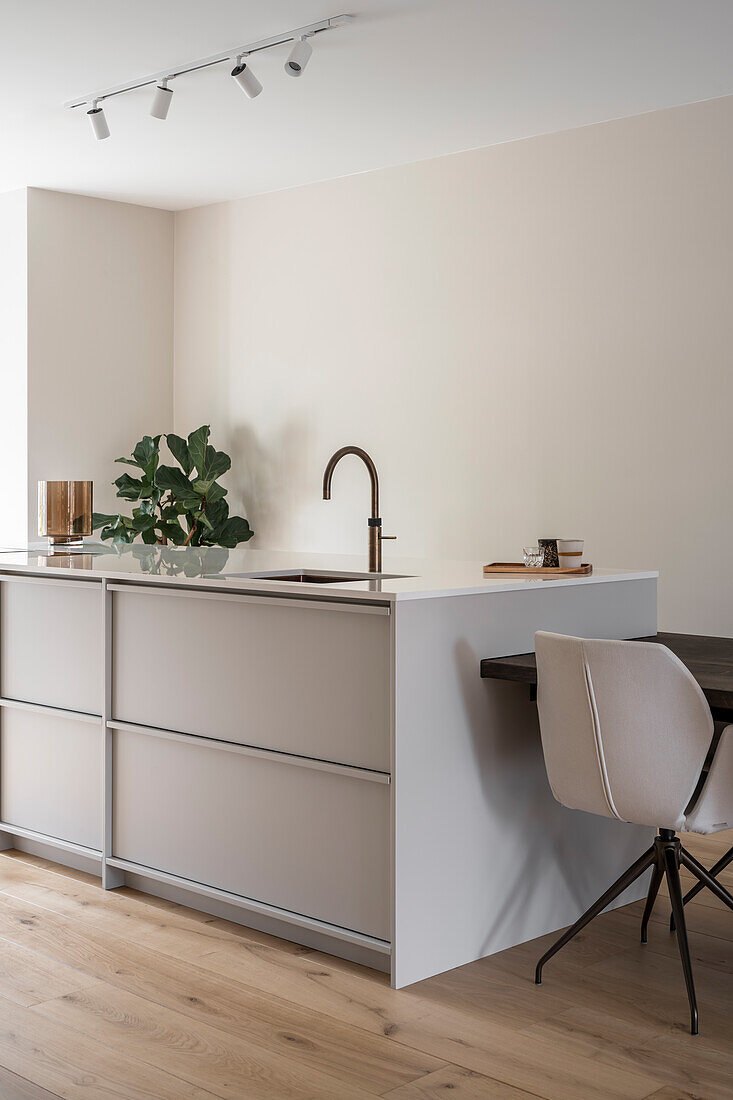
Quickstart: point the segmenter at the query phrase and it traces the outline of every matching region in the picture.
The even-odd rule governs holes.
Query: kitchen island
[[[100,875],[106,889],[129,885],[389,972],[396,988],[568,925],[636,855],[651,831],[567,810],[555,803],[546,781],[535,708],[504,684],[479,679],[480,658],[528,652],[536,629],[625,639],[656,633],[656,573],[597,570],[589,577],[534,579],[483,576],[481,563],[391,560],[389,573],[369,575],[358,558],[248,550],[94,546],[63,555],[38,549],[0,552],[0,847],[20,847]],[[640,897],[643,884],[622,900]]]

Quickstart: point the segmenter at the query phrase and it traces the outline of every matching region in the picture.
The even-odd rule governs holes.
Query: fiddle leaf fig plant
[[[101,528],[100,539],[131,544],[139,535],[146,545],[203,546],[219,546],[231,548],[249,540],[254,533],[246,519],[240,516],[230,516],[226,489],[217,480],[230,469],[231,459],[225,452],[216,450],[209,442],[210,426],[202,425],[185,439],[170,432],[165,437],[168,447],[178,466],[160,464],[160,441],[163,435],[145,436],[136,445],[130,457],[115,460],[134,468],[137,476],[125,472],[114,481],[118,497],[136,503],[131,515],[94,513],[93,529]]]

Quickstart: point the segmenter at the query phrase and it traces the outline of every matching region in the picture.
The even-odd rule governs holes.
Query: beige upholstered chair
[[[690,1006],[691,1034],[698,1034],[698,1015],[678,867],[682,865],[732,909],[733,897],[681,844],[676,831],[716,832],[733,826],[733,725],[726,726],[716,740],[710,709],[700,687],[684,664],[663,645],[645,642],[590,640],[540,632],[535,635],[538,678],[538,706],[543,749],[550,784],[555,798],[566,807],[659,829],[652,845],[543,956],[537,965],[535,979],[540,985],[544,963],[650,867],[652,874],[641,927],[641,941],[646,944],[648,923],[662,879],[666,876]]]

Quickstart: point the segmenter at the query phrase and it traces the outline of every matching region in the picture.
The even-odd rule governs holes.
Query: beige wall
[[[27,393],[27,321],[26,306],[27,284],[27,215],[26,190],[0,194],[0,356],[0,468],[3,472],[2,501],[0,505],[0,545],[23,545],[27,524],[27,468],[26,459],[27,437],[26,401]]]
[[[63,193],[34,189],[28,190],[28,485],[30,538],[37,537],[37,480],[42,479],[93,479],[97,511],[120,510],[111,481],[125,469],[114,465],[115,457],[127,455],[142,434],[172,430],[173,218],[171,212]]]
[[[382,477],[385,530],[400,536],[390,553],[493,560],[518,558],[523,544],[541,535],[585,537],[588,560],[607,566],[660,568],[662,628],[733,635],[733,593],[729,562],[733,532],[731,436],[733,314],[730,303],[733,268],[733,99],[729,98],[191,211],[176,217],[175,422],[180,432],[210,419],[219,444],[233,449],[237,482],[260,546],[363,553],[368,492],[365,472],[347,463],[336,474],[332,502],[320,501],[321,472],[330,453],[345,442],[361,443],[375,456]]]

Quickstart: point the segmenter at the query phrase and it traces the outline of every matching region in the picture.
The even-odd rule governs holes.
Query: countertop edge
[[[189,577],[182,575],[167,576],[144,573],[133,573],[107,568],[100,570],[47,566],[41,568],[36,564],[5,563],[0,556],[0,575],[23,574],[64,580],[101,581],[141,586],[194,587],[224,592],[306,599],[320,598],[324,600],[392,605],[409,601],[483,595],[541,589],[546,586],[573,587],[613,582],[658,579],[659,571],[601,572],[584,577],[569,577],[526,579],[510,579],[465,585],[440,585],[431,589],[429,580],[424,588],[417,587],[411,591],[377,590],[347,588],[341,584],[332,585],[273,582],[265,578],[227,577],[226,573],[218,577]]]

